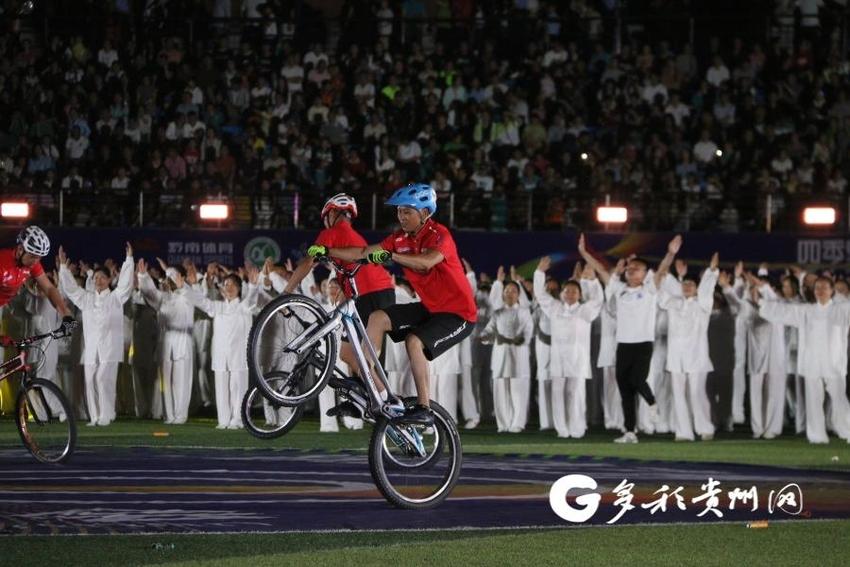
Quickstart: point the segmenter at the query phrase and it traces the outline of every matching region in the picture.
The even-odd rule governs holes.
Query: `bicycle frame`
[[[376,362],[375,367],[376,372],[385,385],[388,395],[392,395],[386,373],[380,363],[376,350],[369,339],[366,329],[358,313],[353,299],[347,299],[330,314],[330,319],[323,325],[317,329],[317,323],[311,324],[286,346],[286,350],[302,356],[324,337],[342,327],[355,355],[360,375],[367,387],[371,403],[370,407],[381,408],[384,403],[375,383],[375,378],[371,371],[366,357],[367,353]],[[363,348],[364,342],[367,348],[366,352]]]
[[[4,363],[0,365],[0,381],[1,381],[18,372],[23,371],[22,380],[27,378],[28,372],[31,368],[27,363],[27,354],[26,350],[20,350],[18,354]]]
[[[391,419],[398,416],[385,408],[367,359],[367,353],[375,363],[374,368],[379,378],[385,386],[388,399],[393,396],[386,373],[380,363],[376,349],[369,338],[364,324],[356,308],[355,301],[358,293],[355,276],[360,266],[352,270],[345,269],[328,257],[329,262],[333,263],[339,272],[346,276],[352,289],[352,298],[347,299],[331,312],[329,320],[320,326],[315,322],[310,324],[285,347],[287,351],[302,356],[324,337],[342,327],[354,353],[360,375],[368,390],[369,398],[366,409],[373,413],[371,408],[381,408],[380,413]],[[366,350],[362,347],[366,344]]]

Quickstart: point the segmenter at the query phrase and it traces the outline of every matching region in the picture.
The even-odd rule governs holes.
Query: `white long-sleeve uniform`
[[[724,293],[730,304],[736,304],[740,311],[739,315],[744,317],[748,325],[747,342],[747,369],[749,373],[750,393],[750,420],[754,438],[764,436],[769,439],[781,434],[784,415],[785,387],[786,378],[785,359],[784,329],[782,324],[769,321],[760,316],[757,307],[748,299],[739,299],[735,291],[726,289]],[[770,300],[776,300],[776,295],[769,286],[765,286],[761,292]]]
[[[390,389],[397,395],[404,397],[416,395],[415,385],[413,381],[411,368],[404,341],[394,342],[387,339],[385,346],[386,352],[384,365],[390,385]],[[395,290],[396,304],[405,304],[417,302],[420,300],[413,296],[402,286],[396,285]]]
[[[502,304],[492,314],[483,335],[494,339],[490,365],[493,381],[494,404],[498,431],[521,432],[525,427],[527,420],[530,383],[530,372],[529,347],[533,334],[533,323],[529,309],[518,304],[509,307]],[[500,336],[509,339],[521,338],[521,344],[517,345],[504,343]]]
[[[87,407],[90,419],[90,424],[107,425],[115,419],[116,385],[118,364],[124,360],[124,328],[123,305],[132,293],[133,273],[133,257],[127,257],[122,265],[116,289],[99,292],[80,288],[65,264],[59,267],[59,278],[63,293],[81,310],[84,346],[81,359],[84,369]]]
[[[545,291],[545,274],[537,269],[534,274],[534,290],[541,307],[549,314],[552,345],[549,368],[549,375],[552,382],[552,417],[555,429],[560,437],[583,437],[587,428],[586,405],[586,381],[592,379],[591,344],[591,324],[601,311],[603,300],[603,289],[597,280],[580,280],[584,301],[570,305],[563,301],[554,299]]]
[[[239,428],[243,426],[241,418],[241,403],[248,386],[247,343],[257,305],[258,290],[256,285],[244,283],[242,287],[242,298],[212,300],[196,289],[191,288],[186,292],[189,301],[209,315],[213,320],[211,368],[215,376],[217,414],[219,427]]]
[[[708,329],[713,303],[713,294],[719,273],[717,269],[708,269],[700,280],[696,297],[687,298],[670,295],[664,288],[661,292],[660,306],[668,312],[668,343],[666,369],[671,372],[675,418],[675,434],[677,439],[694,440],[694,433],[705,436],[714,434],[709,400],[706,388],[706,377],[714,369],[709,356]]]
[[[747,362],[747,350],[749,327],[749,315],[745,310],[741,310],[738,306],[743,297],[745,287],[742,278],[736,278],[733,289],[729,291],[740,301],[734,304],[727,295],[727,301],[735,315],[734,358],[732,401],[732,419],[734,424],[743,424],[745,420],[744,404],[745,400]]]
[[[197,378],[197,387],[201,402],[206,408],[214,402],[214,387],[209,378],[209,371],[212,329],[212,319],[205,313],[196,309],[192,336],[194,344],[195,363],[194,368],[194,373]],[[217,299],[213,295],[214,290],[208,289],[207,281],[204,277],[199,284],[201,291],[206,293],[210,299]]]
[[[163,414],[161,389],[159,386],[157,364],[157,347],[159,340],[159,327],[156,311],[146,303],[141,291],[135,290],[132,296],[132,301],[135,312],[133,320],[133,354],[132,358],[133,386],[135,400],[135,412],[137,417],[152,417],[156,419],[161,419]]]
[[[656,398],[657,411],[654,417],[650,414],[650,407],[643,398],[638,398],[638,429],[648,434],[659,433],[667,433],[671,431],[674,411],[672,386],[670,372],[666,370],[667,363],[668,341],[668,312],[659,306],[656,310],[655,331],[652,356],[647,381]],[[660,290],[666,290],[671,296],[682,296],[681,284],[674,276],[668,273],[662,280]]]
[[[146,273],[140,273],[138,277],[139,287],[147,303],[158,312],[160,346],[159,348],[163,403],[166,423],[182,424],[187,421],[191,395],[194,359],[194,343],[192,333],[194,322],[194,304],[188,300],[188,284],[171,292],[164,292],[156,288],[151,277]]]
[[[532,304],[532,314],[535,327],[534,340],[534,350],[536,365],[536,377],[538,385],[538,405],[540,430],[552,429],[552,385],[549,372],[552,337],[551,336],[551,322],[548,314],[538,299],[538,295],[535,290],[535,298]],[[544,292],[548,294],[544,287]]]
[[[472,352],[474,340],[473,333],[460,343],[460,354],[461,376],[460,386],[461,406],[461,410],[466,422],[467,428],[476,427],[480,420],[480,413],[478,401],[472,377],[474,361]],[[478,290],[476,276],[473,271],[468,271],[466,275],[474,296],[477,294]]]
[[[804,378],[806,411],[806,431],[808,440],[812,443],[828,443],[825,421],[824,408],[824,391],[828,394],[832,404],[833,424],[837,434],[844,439],[850,441],[850,407],[845,390],[847,366],[847,345],[850,326],[850,304],[830,301],[825,304],[782,303],[766,296],[759,310],[763,318],[785,325],[793,325],[799,329],[798,370]]]
[[[615,303],[607,292],[600,315],[600,337],[599,350],[597,358],[597,368],[602,369],[602,401],[604,424],[606,429],[624,430],[624,418],[622,408],[622,403],[616,379],[616,318]]]
[[[56,330],[61,322],[61,318],[55,308],[47,297],[40,293],[34,293],[26,288],[24,300],[26,310],[30,316],[29,326],[31,334],[44,334]],[[58,372],[59,341],[50,339],[42,343],[41,348],[43,355],[38,368],[37,377],[49,380],[62,390],[63,386],[59,379]],[[52,402],[52,410],[58,413],[62,411],[61,405],[56,401],[54,397],[50,396],[47,401]],[[68,342],[70,339],[65,339],[60,342]],[[33,359],[30,364],[37,361]]]

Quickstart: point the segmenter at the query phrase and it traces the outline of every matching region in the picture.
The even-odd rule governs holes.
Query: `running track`
[[[77,451],[70,465],[55,467],[38,466],[23,450],[0,450],[0,534],[75,534],[310,531],[317,530],[499,528],[572,525],[557,517],[549,507],[549,490],[554,481],[566,474],[586,474],[598,482],[603,504],[588,523],[604,524],[617,513],[612,491],[624,478],[635,484],[633,508],[616,523],[690,522],[850,518],[850,473],[736,465],[579,458],[525,458],[466,455],[460,481],[451,498],[434,511],[407,511],[391,508],[374,489],[365,454],[230,449],[166,450],[136,448]],[[769,491],[778,491],[791,482],[799,484],[803,499],[800,513],[793,516],[777,508],[768,512]],[[679,510],[671,497],[666,512],[653,514],[640,506],[658,498],[652,494],[664,485],[684,487],[686,511]],[[692,503],[709,477],[721,481],[718,506],[722,519],[711,512],[698,516],[705,508],[704,502]],[[758,510],[740,504],[730,512],[728,490],[758,488]]]

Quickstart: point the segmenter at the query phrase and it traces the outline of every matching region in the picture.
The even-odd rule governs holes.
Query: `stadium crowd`
[[[690,44],[681,27],[651,19],[687,12],[687,1],[629,3],[646,12],[650,23],[614,36],[614,3],[601,0],[458,2],[395,1],[347,2],[333,22],[310,16],[307,4],[283,1],[144,2],[144,12],[132,12],[125,3],[66,3],[47,15],[47,33],[23,18],[0,36],[0,187],[6,196],[28,196],[36,205],[41,224],[57,224],[59,191],[63,191],[64,223],[72,225],[125,225],[141,221],[137,193],[144,193],[144,224],[154,226],[193,226],[192,205],[209,196],[231,197],[254,228],[290,227],[297,207],[302,219],[312,219],[326,197],[345,190],[364,201],[373,192],[381,198],[411,180],[431,181],[445,211],[451,199],[457,225],[490,229],[582,227],[591,208],[607,197],[631,205],[633,226],[643,229],[759,229],[770,205],[777,226],[789,226],[798,202],[811,199],[845,201],[850,164],[850,69],[835,20],[842,2],[802,2],[795,22],[793,1],[757,2],[773,25],[759,35],[718,38],[703,49]],[[87,18],[105,25],[82,29],[68,17]]]

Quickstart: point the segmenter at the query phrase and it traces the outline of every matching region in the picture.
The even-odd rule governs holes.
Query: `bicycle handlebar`
[[[18,350],[48,338],[59,339],[71,336],[73,330],[76,326],[75,324],[73,327],[69,328],[65,326],[61,326],[57,329],[53,331],[39,335],[35,335],[21,339],[14,339],[8,336],[4,336],[0,337],[0,346],[7,347],[15,346]]]
[[[360,259],[350,263],[355,265],[355,267],[350,269],[345,267],[335,259],[327,255],[325,256],[319,256],[315,257],[315,260],[326,264],[330,264],[334,267],[336,271],[340,273],[348,279],[353,279],[363,266],[369,264],[368,260],[364,259]]]

